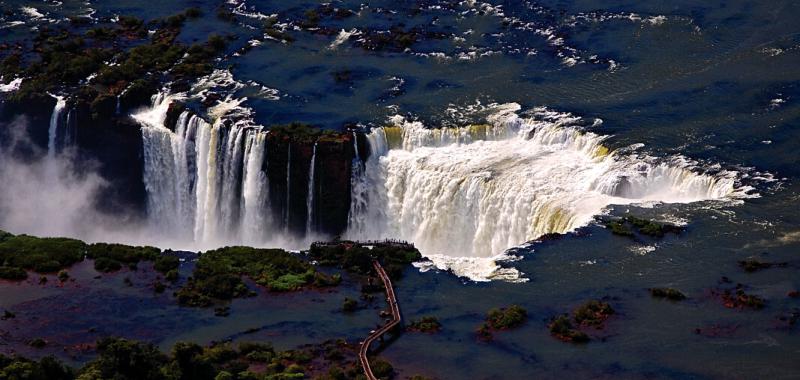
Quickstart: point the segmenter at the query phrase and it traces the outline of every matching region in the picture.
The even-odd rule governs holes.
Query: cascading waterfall
[[[351,212],[347,237],[357,239],[399,238],[411,241],[440,268],[452,269],[458,274],[480,280],[518,274],[499,271],[494,258],[501,257],[506,250],[547,233],[565,233],[587,224],[608,205],[641,203],[651,201],[682,203],[731,196],[736,190],[732,176],[699,174],[678,163],[665,163],[648,157],[612,153],[602,144],[605,137],[576,128],[579,117],[538,109],[530,119],[517,116],[518,105],[506,105],[488,119],[487,124],[458,128],[428,129],[420,123],[394,118],[394,126],[374,129],[367,137],[372,155],[361,173],[354,162]]]
[[[288,234],[289,230],[290,209],[291,193],[291,166],[292,154],[291,143],[288,143],[287,154],[286,180],[286,204],[284,208],[284,223],[285,233]]]
[[[262,233],[271,229],[271,221],[268,213],[263,212],[268,208],[268,179],[266,173],[261,169],[264,165],[267,147],[265,133],[249,133],[247,137],[245,159],[244,185],[242,194],[244,215],[242,224],[244,241],[251,242],[258,242],[263,241]]]
[[[189,111],[182,112],[177,119],[174,132],[164,125],[167,110],[172,101],[181,99],[181,95],[169,95],[161,93],[153,97],[153,107],[132,115],[142,126],[145,171],[144,180],[148,196],[148,214],[154,228],[181,244],[193,242],[202,246],[212,246],[232,242],[259,245],[266,241],[265,233],[270,229],[267,177],[265,170],[266,150],[266,132],[257,128],[239,125],[225,126],[218,120],[211,124]]]
[[[308,188],[306,202],[307,215],[306,222],[306,236],[309,236],[316,232],[315,230],[314,217],[314,209],[315,175],[316,153],[318,142],[315,141],[313,147],[311,160],[309,170]]]
[[[358,145],[357,135],[353,131],[354,151],[354,157],[351,164],[352,172],[350,181],[351,193],[351,202],[348,217],[348,231],[365,231],[366,227],[365,223],[367,223],[368,203],[367,199],[370,185],[366,177],[365,163],[361,160]],[[376,129],[374,133],[379,133],[380,129]]]
[[[72,108],[67,112],[65,124],[65,129],[63,141],[63,146],[68,146],[72,145],[76,142],[77,136],[77,129],[75,124],[75,120],[73,118],[73,110]]]
[[[55,156],[57,149],[57,139],[58,131],[66,104],[65,98],[57,95],[52,95],[56,100],[56,104],[51,115],[48,133],[48,156],[52,157]]]

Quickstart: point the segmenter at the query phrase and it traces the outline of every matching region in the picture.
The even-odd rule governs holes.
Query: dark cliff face
[[[6,101],[0,102],[0,135],[2,139],[0,143],[6,149],[11,149],[9,145],[19,137],[27,138],[34,146],[28,146],[24,144],[16,145],[11,153],[20,159],[27,160],[35,157],[34,147],[43,147],[46,152],[48,141],[49,120],[57,100],[49,96],[43,96],[30,99],[24,104]],[[24,126],[24,130],[11,130],[15,127],[20,128]],[[19,123],[13,124],[16,119]]]
[[[350,180],[353,149],[352,137],[348,135],[325,136],[318,139],[299,138],[281,133],[270,133],[267,137],[267,172],[269,183],[269,194],[273,220],[283,227],[288,220],[288,231],[301,236],[306,230],[308,215],[307,208],[310,168],[315,141],[318,144],[315,161],[314,197],[312,207],[312,228],[321,234],[335,236],[342,234],[346,228],[350,202]],[[287,179],[287,169],[290,173]]]
[[[332,237],[343,234],[347,226],[350,201],[352,161],[355,154],[353,138],[359,138],[359,154],[365,159],[368,148],[362,134],[357,136],[350,132],[310,135],[277,129],[267,134],[266,160],[263,168],[268,178],[270,212],[274,224],[297,236],[304,236],[307,227],[310,165],[314,154],[314,144],[317,143],[314,178],[311,228],[317,235]],[[70,113],[69,119],[65,119],[59,133],[62,139],[64,133],[70,133],[76,153],[77,167],[95,169],[108,183],[96,201],[98,210],[110,213],[129,215],[138,218],[146,218],[146,192],[143,181],[144,166],[141,127],[128,117],[118,117],[112,111],[79,98],[68,100],[64,113]],[[29,107],[3,104],[0,110],[2,128],[0,135],[4,144],[11,141],[11,135],[21,132],[11,130],[11,120],[24,115],[26,122],[13,125],[26,128],[25,132],[36,149],[27,148],[23,145],[12,153],[24,159],[32,159],[47,152],[49,123],[56,101],[51,97],[47,97]],[[177,103],[168,113],[166,125],[174,131],[176,116],[186,108]],[[232,189],[236,193],[241,193],[241,189]],[[142,95],[138,103],[148,96]],[[240,177],[236,185],[242,185]]]
[[[333,236],[340,236],[346,229],[351,200],[351,180],[352,162],[354,154],[351,135],[343,135],[340,139],[321,139],[318,144],[316,160],[317,164],[315,173],[316,181],[315,212],[316,218],[315,222],[319,232]]]
[[[71,147],[75,148],[76,168],[95,169],[108,185],[102,189],[99,198],[95,200],[98,209],[105,212],[118,214],[123,213],[134,218],[144,218],[146,194],[142,177],[143,169],[141,132],[138,126],[122,119],[92,117],[92,106],[86,102],[69,100],[67,104],[57,142],[57,146],[64,146],[63,135],[69,133],[74,140]],[[50,97],[43,97],[38,101],[24,105],[18,104],[4,104],[0,124],[4,125],[1,132],[2,144],[7,145],[13,140],[12,136],[27,135],[32,146],[24,144],[19,145],[11,152],[15,157],[25,160],[33,159],[47,153],[50,120],[56,101]],[[11,123],[19,117],[24,117],[25,123]],[[25,127],[24,131],[10,129]]]
[[[126,118],[92,118],[90,106],[84,103],[80,103],[73,109],[76,115],[75,138],[75,144],[78,149],[80,160],[98,162],[99,174],[109,182],[109,186],[102,192],[98,205],[100,210],[108,212],[123,212],[141,217],[146,214],[146,193],[143,180],[143,154],[141,129],[138,124]]]

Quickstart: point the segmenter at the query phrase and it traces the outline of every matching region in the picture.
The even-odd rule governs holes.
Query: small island
[[[527,311],[519,305],[513,305],[503,308],[493,308],[488,313],[485,322],[479,326],[477,331],[478,335],[481,340],[493,340],[493,332],[512,329],[520,326],[526,322],[527,318]]]

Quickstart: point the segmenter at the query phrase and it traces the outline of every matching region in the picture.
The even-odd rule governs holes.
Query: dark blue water
[[[424,1],[332,2],[333,7],[352,10],[357,15],[341,19],[323,17],[314,30],[300,26],[307,10],[319,6],[314,2],[238,2],[236,25],[217,19],[214,1],[121,1],[90,4],[97,19],[130,13],[148,19],[169,15],[195,5],[206,11],[201,20],[188,22],[179,39],[188,42],[203,40],[211,33],[236,35],[228,57],[216,64],[244,85],[234,95],[245,96],[258,124],[268,125],[300,121],[338,130],[349,124],[383,125],[389,115],[402,114],[430,125],[463,125],[480,119],[480,104],[517,102],[527,109],[538,106],[604,120],[593,132],[614,136],[607,143],[615,148],[642,142],[647,153],[656,156],[682,154],[709,168],[718,167],[738,170],[741,184],[755,187],[761,197],[723,206],[705,203],[611,208],[610,213],[620,215],[628,211],[653,218],[686,221],[687,232],[656,241],[636,242],[592,225],[562,239],[533,246],[514,265],[530,280],[525,283],[473,283],[446,273],[409,271],[396,287],[405,318],[436,314],[445,326],[439,335],[405,334],[382,353],[402,375],[422,373],[444,379],[555,378],[797,378],[800,374],[798,327],[785,327],[778,318],[800,309],[800,300],[787,297],[787,292],[800,288],[800,152],[800,4],[792,1],[751,2],[747,1],[552,1],[464,2]],[[587,299],[608,297],[619,314],[610,321],[603,340],[576,347],[551,338],[545,325],[550,317],[570,310]],[[34,33],[30,28],[50,22],[21,13],[21,5],[33,6],[53,21],[88,11],[82,2],[47,3],[11,1],[2,4],[1,41],[25,41]],[[521,329],[496,334],[494,343],[478,343],[474,332],[488,309],[515,303],[528,308],[530,319]],[[747,285],[748,292],[767,299],[767,307],[759,311],[727,309],[711,294],[722,276]],[[407,48],[364,49],[362,38],[394,27],[431,32]],[[677,287],[690,297],[686,302],[672,303],[650,298],[646,289],[655,286]],[[275,14],[276,27],[293,37],[293,43],[264,38],[262,17]],[[227,337],[235,328],[214,325],[179,337],[207,341],[210,336]],[[790,265],[747,274],[735,262],[750,258]],[[333,333],[337,319],[329,317],[301,327],[315,337]],[[296,321],[296,312],[264,310],[272,323]],[[356,32],[337,46],[331,46],[341,30]],[[726,332],[715,337],[694,332],[718,327]],[[5,26],[18,19],[25,25]]]

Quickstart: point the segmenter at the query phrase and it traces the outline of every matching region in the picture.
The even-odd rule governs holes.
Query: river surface
[[[251,125],[268,126],[298,121],[338,130],[354,124],[368,130],[371,156],[356,172],[347,236],[359,238],[395,237],[414,241],[429,260],[409,269],[395,291],[406,320],[436,314],[445,326],[439,335],[405,334],[382,353],[402,375],[422,373],[444,379],[552,378],[568,373],[574,378],[796,378],[800,376],[798,327],[786,326],[778,317],[798,313],[800,301],[786,294],[800,287],[800,76],[800,5],[792,1],[753,2],[745,1],[500,1],[334,2],[333,7],[352,10],[356,15],[319,21],[330,34],[299,26],[317,2],[228,1],[238,18],[235,27],[215,17],[216,1],[127,1],[6,2],[0,4],[0,40],[26,41],[37,26],[63,22],[66,16],[84,14],[99,19],[127,13],[152,20],[198,5],[206,15],[184,27],[180,41],[203,41],[209,33],[235,34],[234,46],[251,48],[224,58],[208,85],[228,95],[213,112],[234,113]],[[558,341],[547,333],[548,318],[569,311],[587,299],[606,297],[618,312],[603,332],[604,339],[577,346]],[[623,216],[629,214],[685,225],[685,232],[658,239],[617,237],[595,222],[597,215]],[[488,309],[515,303],[526,307],[531,317],[521,329],[496,334],[494,343],[477,342],[475,331]],[[720,281],[725,276],[768,301],[760,311],[726,309],[711,290],[731,286]],[[365,37],[397,26],[429,32],[408,48],[367,49]],[[646,288],[663,286],[681,289],[690,299],[675,304],[651,298]],[[789,265],[746,274],[736,263],[747,258]],[[294,41],[278,41],[260,28],[269,18]],[[232,332],[208,327],[199,341],[225,338]],[[548,232],[567,233],[563,238],[542,243],[524,244]],[[321,335],[331,332],[335,317],[319,320]],[[211,242],[253,243],[236,234]],[[181,334],[151,339],[158,342],[194,336]]]

